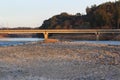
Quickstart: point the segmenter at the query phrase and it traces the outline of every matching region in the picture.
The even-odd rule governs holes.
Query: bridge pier
[[[48,32],[44,32],[43,35],[44,33],[44,40],[46,41],[48,38]]]
[[[96,34],[96,40],[99,41],[99,37],[100,33],[96,32],[98,33],[94,33]]]

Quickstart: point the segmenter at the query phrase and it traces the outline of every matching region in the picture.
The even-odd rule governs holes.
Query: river
[[[0,41],[0,46],[10,46],[21,45],[26,44],[32,42],[43,41],[45,39],[39,38],[1,38]]]
[[[41,41],[45,40],[41,38],[1,38],[0,41],[0,46],[10,46],[21,45],[33,42]],[[84,43],[90,43],[103,44],[116,45],[120,45],[120,41],[72,41],[76,43],[76,42],[79,43],[77,42],[82,43],[86,42]]]
[[[74,41],[76,42],[89,43],[102,44],[115,45],[120,45],[120,41]]]

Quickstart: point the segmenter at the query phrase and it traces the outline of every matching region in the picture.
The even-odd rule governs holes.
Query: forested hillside
[[[108,2],[101,4],[97,6],[95,5],[90,6],[92,7],[87,7],[86,10],[86,15],[82,15],[81,13],[77,13],[74,15],[72,15],[68,13],[64,12],[58,15],[56,15],[43,22],[42,26],[40,26],[40,29],[89,29],[93,28],[97,29],[95,28],[111,29],[115,28],[116,29],[120,28],[120,1],[116,1],[118,2]]]

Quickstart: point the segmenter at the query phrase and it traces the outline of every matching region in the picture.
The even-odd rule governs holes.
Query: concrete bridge
[[[26,34],[31,33],[43,33],[44,35],[44,39],[47,40],[48,38],[48,34],[53,33],[86,33],[93,34],[93,32],[96,36],[96,40],[99,40],[99,35],[105,33],[120,33],[120,29],[32,29],[34,30],[30,29],[26,30],[27,29],[23,30],[0,30],[0,33],[4,34],[2,33],[9,34],[23,34],[28,33]]]

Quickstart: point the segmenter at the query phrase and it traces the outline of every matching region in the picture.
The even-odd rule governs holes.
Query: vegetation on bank
[[[105,28],[110,29],[116,29],[120,28],[120,0],[116,2],[108,2],[101,4],[97,6],[95,5],[90,6],[92,7],[87,7],[86,10],[86,15],[82,15],[81,13],[77,13],[74,15],[69,14],[65,12],[62,13],[58,15],[56,15],[43,22],[42,26],[40,26],[40,29],[89,29],[96,28],[94,29],[98,28],[107,29]]]

